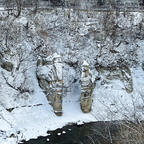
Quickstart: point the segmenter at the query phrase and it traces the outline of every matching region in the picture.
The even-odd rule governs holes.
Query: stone
[[[132,93],[133,91],[133,81],[131,71],[129,67],[125,65],[121,65],[123,66],[119,66],[115,67],[117,66],[111,67],[99,67],[98,72],[99,70],[100,74],[104,76],[108,81],[111,80],[109,81],[114,80],[120,80],[122,82],[127,93]],[[105,83],[103,80],[101,84],[105,84]]]
[[[91,111],[92,103],[93,99],[92,92],[93,94],[93,89],[92,76],[89,66],[89,64],[85,61],[84,61],[82,66],[81,81],[81,110],[85,113],[87,113]]]
[[[3,62],[3,56],[1,52],[0,53],[0,66]]]
[[[58,116],[62,115],[62,92],[63,84],[62,69],[62,60],[61,56],[60,56],[56,54],[55,53],[53,61],[54,65],[55,83],[56,93],[53,105],[54,111]]]
[[[124,66],[121,68],[122,80],[122,81],[125,87],[126,92],[128,93],[132,93],[133,91],[133,82],[130,68],[126,67],[128,66]]]
[[[56,115],[61,116],[62,114],[62,92],[63,84],[62,67],[62,60],[61,56],[55,53],[55,54],[52,55],[44,59],[45,58],[41,59],[39,58],[37,62],[37,76],[39,83],[40,87],[42,88],[46,95],[49,102],[53,107],[53,109]]]
[[[39,58],[37,61],[37,66],[43,65],[42,64],[42,60]]]
[[[141,67],[142,65],[143,72],[144,70],[144,61],[143,61]]]
[[[6,70],[10,72],[13,70],[13,64],[10,62],[4,61],[1,63],[1,67]]]

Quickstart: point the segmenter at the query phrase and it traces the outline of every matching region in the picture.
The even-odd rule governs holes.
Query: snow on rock
[[[60,134],[62,133],[57,133],[58,136],[62,135]]]
[[[66,134],[66,131],[62,131],[62,134]]]
[[[27,26],[28,22],[28,21],[26,17],[21,17],[17,19],[16,18],[16,23],[22,25],[20,26],[24,25],[22,26]]]
[[[82,65],[83,66],[89,66],[89,65],[85,60]]]

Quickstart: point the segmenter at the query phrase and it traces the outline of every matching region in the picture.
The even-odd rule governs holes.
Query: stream
[[[136,140],[137,139],[132,137],[136,134],[132,134],[132,132],[130,132],[130,129],[121,124],[119,121],[115,121],[113,122],[99,122],[89,123],[81,125],[77,125],[75,124],[66,126],[61,129],[58,129],[54,131],[47,131],[48,135],[47,137],[43,137],[41,136],[36,139],[32,139],[26,142],[27,141],[23,141],[23,144],[112,144],[110,143],[116,144],[141,144],[141,142],[137,143],[138,142],[135,143]],[[142,143],[144,142],[142,139]],[[130,125],[132,124],[127,124]]]

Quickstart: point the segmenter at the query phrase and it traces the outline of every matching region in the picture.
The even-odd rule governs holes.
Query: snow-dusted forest
[[[89,122],[123,120],[137,122],[141,123],[144,119],[144,64],[144,13],[142,9],[138,11],[127,10],[123,11],[119,11],[112,8],[108,10],[104,9],[104,11],[82,7],[82,9],[75,8],[53,6],[54,4],[48,8],[39,7],[35,0],[31,7],[23,7],[22,1],[17,0],[7,1],[0,6],[0,144],[17,144],[23,140],[27,140],[41,136],[46,136],[48,130],[55,130],[71,123],[81,124]],[[89,2],[83,0],[84,6],[89,6]]]

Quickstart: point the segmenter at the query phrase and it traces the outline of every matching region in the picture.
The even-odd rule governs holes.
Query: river
[[[113,121],[115,122],[101,122],[89,123],[81,125],[78,125],[74,124],[63,127],[62,129],[58,129],[54,131],[47,131],[48,135],[47,137],[43,137],[41,136],[36,139],[32,139],[26,142],[27,141],[23,141],[23,144],[143,144],[144,142],[144,138],[138,128],[137,124],[121,122],[117,121]],[[139,132],[140,134],[140,135],[138,134]]]

